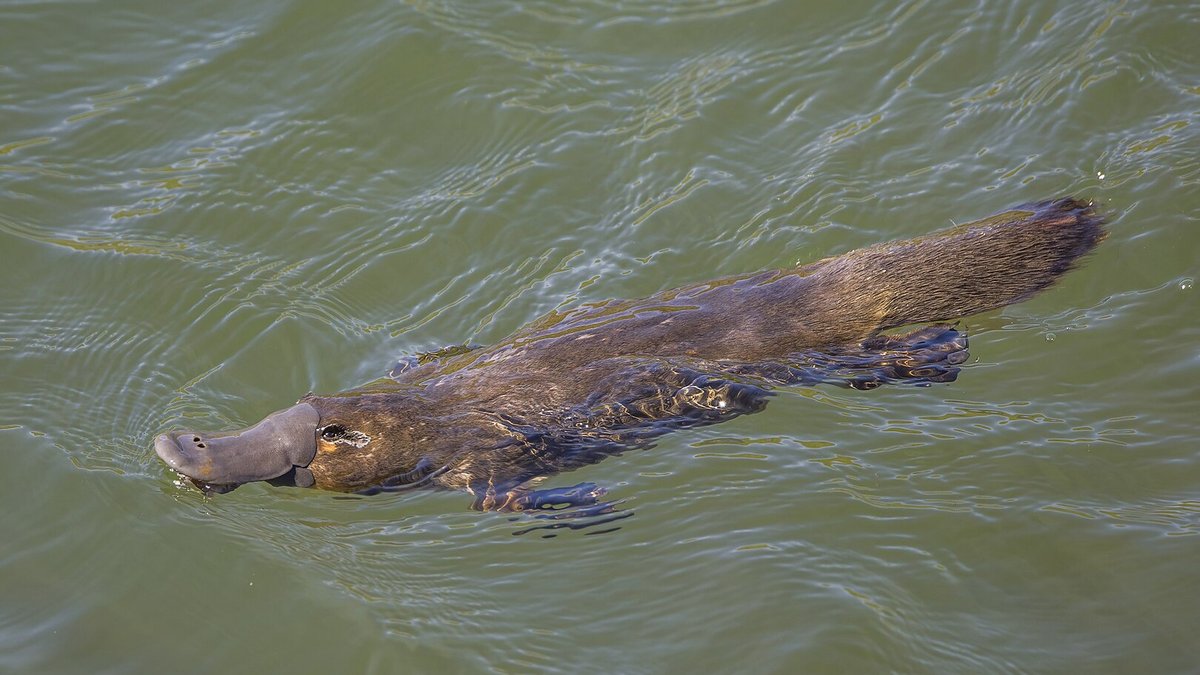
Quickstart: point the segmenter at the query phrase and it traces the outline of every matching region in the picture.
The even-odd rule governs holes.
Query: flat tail
[[[1070,197],[1020,205],[995,215],[913,240],[893,242],[862,249],[831,260],[818,271],[836,291],[839,305],[852,305],[873,318],[873,332],[916,323],[945,322],[1023,301],[1054,284],[1105,238],[1104,222],[1090,201]]]

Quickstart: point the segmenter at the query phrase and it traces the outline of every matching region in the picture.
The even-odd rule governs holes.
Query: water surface
[[[814,3],[729,0],[594,2],[152,2],[11,2],[0,8],[0,440],[7,486],[0,494],[0,670],[15,672],[1194,672],[1200,664],[1200,488],[1197,442],[1200,244],[1199,73],[1194,3]],[[527,530],[535,520],[469,511],[465,494],[431,492],[352,499],[256,484],[210,500],[180,482],[153,456],[152,437],[178,425],[216,429],[249,423],[307,393],[343,390],[381,376],[397,357],[453,344],[494,342],[548,311],[584,302],[639,296],[702,279],[794,264],[892,238],[912,237],[1022,202],[1070,193],[1096,199],[1112,221],[1109,241],[1061,286],[1027,303],[968,319],[973,358],[957,382],[928,388],[788,389],[759,414],[666,437],[657,446],[558,477],[557,483],[598,482],[635,514],[613,530]]]

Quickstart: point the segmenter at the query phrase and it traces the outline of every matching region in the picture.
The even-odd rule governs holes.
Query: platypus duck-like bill
[[[470,491],[481,509],[534,509],[552,498],[586,501],[598,490],[530,491],[536,480],[640,446],[673,429],[714,423],[761,410],[778,385],[830,383],[864,389],[891,382],[921,384],[954,381],[967,354],[966,335],[944,322],[1017,303],[1051,286],[1107,235],[1091,203],[1068,197],[1025,205],[917,239],[880,244],[801,266],[693,284],[638,300],[602,302],[544,316],[493,347],[450,349],[401,363],[387,383],[331,396],[309,396],[243,430],[221,433],[177,431],[157,436],[154,450],[168,466],[207,492],[224,492],[251,481],[343,491],[374,492],[426,485]],[[901,335],[883,332],[914,324],[931,324]]]
[[[302,403],[269,415],[256,425],[237,431],[215,434],[183,431],[158,435],[155,441],[155,449],[160,458],[174,470],[208,491],[223,492],[244,483],[276,479],[292,474],[292,484],[302,487],[311,487],[313,483],[311,474],[306,467],[311,463],[317,451],[316,429],[320,421],[320,414],[309,404]],[[299,480],[294,479],[298,471]]]

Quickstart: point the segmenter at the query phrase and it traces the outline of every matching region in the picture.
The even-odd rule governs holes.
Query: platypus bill
[[[427,486],[467,490],[479,509],[523,510],[558,503],[593,503],[602,492],[587,484],[564,490],[533,490],[540,478],[598,461],[680,427],[711,424],[762,409],[775,386],[828,382],[864,389],[891,382],[952,382],[967,354],[966,336],[948,325],[927,325],[902,335],[881,332],[913,324],[935,324],[1017,303],[1050,286],[1105,237],[1104,225],[1090,202],[1063,198],[1025,205],[917,239],[876,245],[794,268],[714,280],[666,291],[645,299],[596,303],[545,316],[492,347],[452,349],[399,365],[388,384],[327,396],[311,395],[244,430],[222,433],[177,431],[157,436],[154,449],[168,466],[208,492],[224,492],[251,481],[367,493]]]

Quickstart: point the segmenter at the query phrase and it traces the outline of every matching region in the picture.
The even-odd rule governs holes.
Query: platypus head
[[[393,423],[394,417],[375,413],[380,407],[394,410],[403,397],[397,396],[356,396],[317,397],[309,395],[292,407],[271,414],[255,425],[239,430],[217,433],[178,431],[159,435],[155,440],[155,451],[167,465],[206,492],[224,493],[247,482],[264,481],[279,485],[345,490],[361,488],[410,468],[416,460],[407,449],[412,447],[408,430]]]

